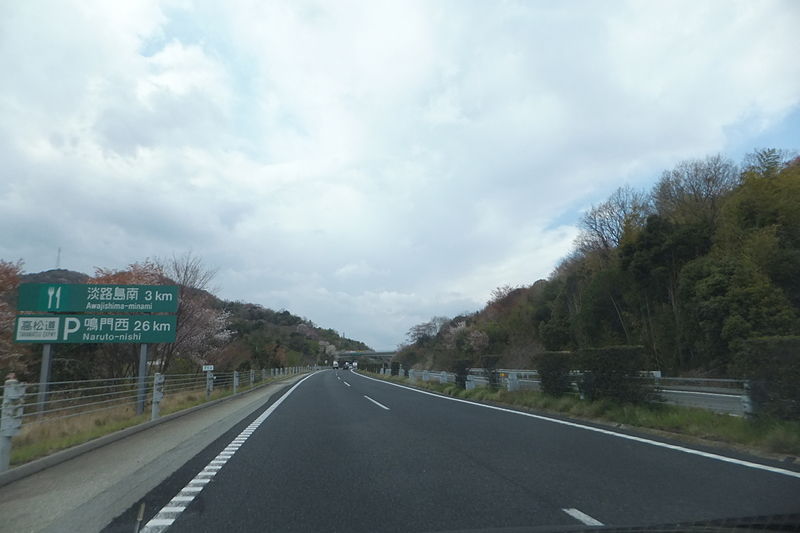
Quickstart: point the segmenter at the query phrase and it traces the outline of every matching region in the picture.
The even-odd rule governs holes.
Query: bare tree
[[[407,335],[407,339],[410,344],[424,344],[432,340],[441,330],[443,326],[450,322],[447,317],[437,316],[424,323],[418,324],[409,329]]]
[[[634,228],[642,227],[651,210],[647,197],[643,192],[635,190],[628,186],[619,188],[605,201],[586,212],[580,222],[581,231],[576,240],[577,247],[583,251],[599,250],[607,252],[620,245],[626,232]]]
[[[681,162],[673,170],[665,171],[650,193],[657,213],[677,223],[700,223],[715,224],[724,197],[739,184],[740,178],[736,166],[729,160],[719,155]]]
[[[199,364],[213,359],[229,339],[232,334],[227,329],[229,314],[223,310],[214,308],[211,283],[216,275],[216,270],[207,268],[200,258],[188,252],[180,256],[174,256],[166,261],[158,261],[167,277],[180,286],[180,304],[177,316],[178,326],[175,343],[160,345],[157,356],[161,372],[165,371],[173,359],[179,356],[193,361]]]

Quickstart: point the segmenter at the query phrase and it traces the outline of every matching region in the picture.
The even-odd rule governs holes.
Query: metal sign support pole
[[[48,385],[50,379],[52,364],[52,355],[51,344],[44,344],[43,347],[37,402],[37,410],[40,416],[44,410],[47,399]]]
[[[148,344],[141,344],[140,346],[138,375],[138,379],[137,383],[138,391],[136,411],[137,416],[144,413],[146,394],[147,359],[148,353]]]

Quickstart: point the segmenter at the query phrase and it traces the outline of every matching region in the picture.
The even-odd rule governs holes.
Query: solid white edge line
[[[190,497],[181,493],[192,493],[191,500],[204,488],[211,479],[201,479],[193,478],[186,486],[182,488],[176,496],[170,501],[174,505],[167,504],[160,509],[153,518],[148,521],[140,531],[142,533],[161,533],[178,518],[185,507],[178,511],[174,503]],[[303,378],[294,385],[268,408],[245,430],[234,438],[245,441],[261,423],[272,414],[283,401],[287,398],[307,379],[320,371],[316,371]],[[223,456],[227,460],[234,454],[236,450],[229,452],[223,452],[209,462],[202,470],[220,462],[219,457]],[[176,516],[165,517],[162,513]]]
[[[692,391],[672,390],[664,389],[659,392],[664,393],[687,394],[700,395],[721,397],[732,398],[741,398],[744,397],[740,394],[711,393],[707,392]]]
[[[356,373],[363,378],[409,390],[415,392],[446,400],[528,417],[586,430],[624,439],[682,452],[707,458],[787,476],[800,479],[800,472],[793,471],[711,453],[634,436],[572,422],[512,409],[479,403],[425,391]]]
[[[603,526],[604,524],[579,510],[574,508],[565,508],[561,510],[571,516],[577,520],[588,526]]]
[[[366,395],[364,395],[364,399],[365,398],[373,403],[378,406],[386,410],[390,410],[390,408],[373,399]]]

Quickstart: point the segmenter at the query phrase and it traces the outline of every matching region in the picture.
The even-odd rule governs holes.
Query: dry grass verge
[[[12,439],[11,465],[16,466],[53,453],[150,420],[150,404],[148,403],[145,413],[137,416],[133,404],[116,406],[99,412],[73,416],[69,418],[36,420],[23,424],[20,433]],[[204,389],[165,394],[160,411],[162,417],[206,402]],[[232,389],[215,389],[208,401],[219,399],[232,395]],[[271,381],[269,380],[238,388],[238,392],[244,392]]]

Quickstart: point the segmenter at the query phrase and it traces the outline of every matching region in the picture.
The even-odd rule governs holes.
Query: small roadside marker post
[[[4,391],[2,405],[2,411],[0,414],[0,472],[7,470],[10,466],[11,444],[12,437],[20,432],[24,407],[23,401],[25,390],[25,384],[18,382],[15,375],[11,372],[4,384]]]
[[[162,401],[164,394],[164,390],[165,376],[160,373],[154,373],[153,392],[151,414],[151,420],[157,420],[160,416],[160,402]]]

